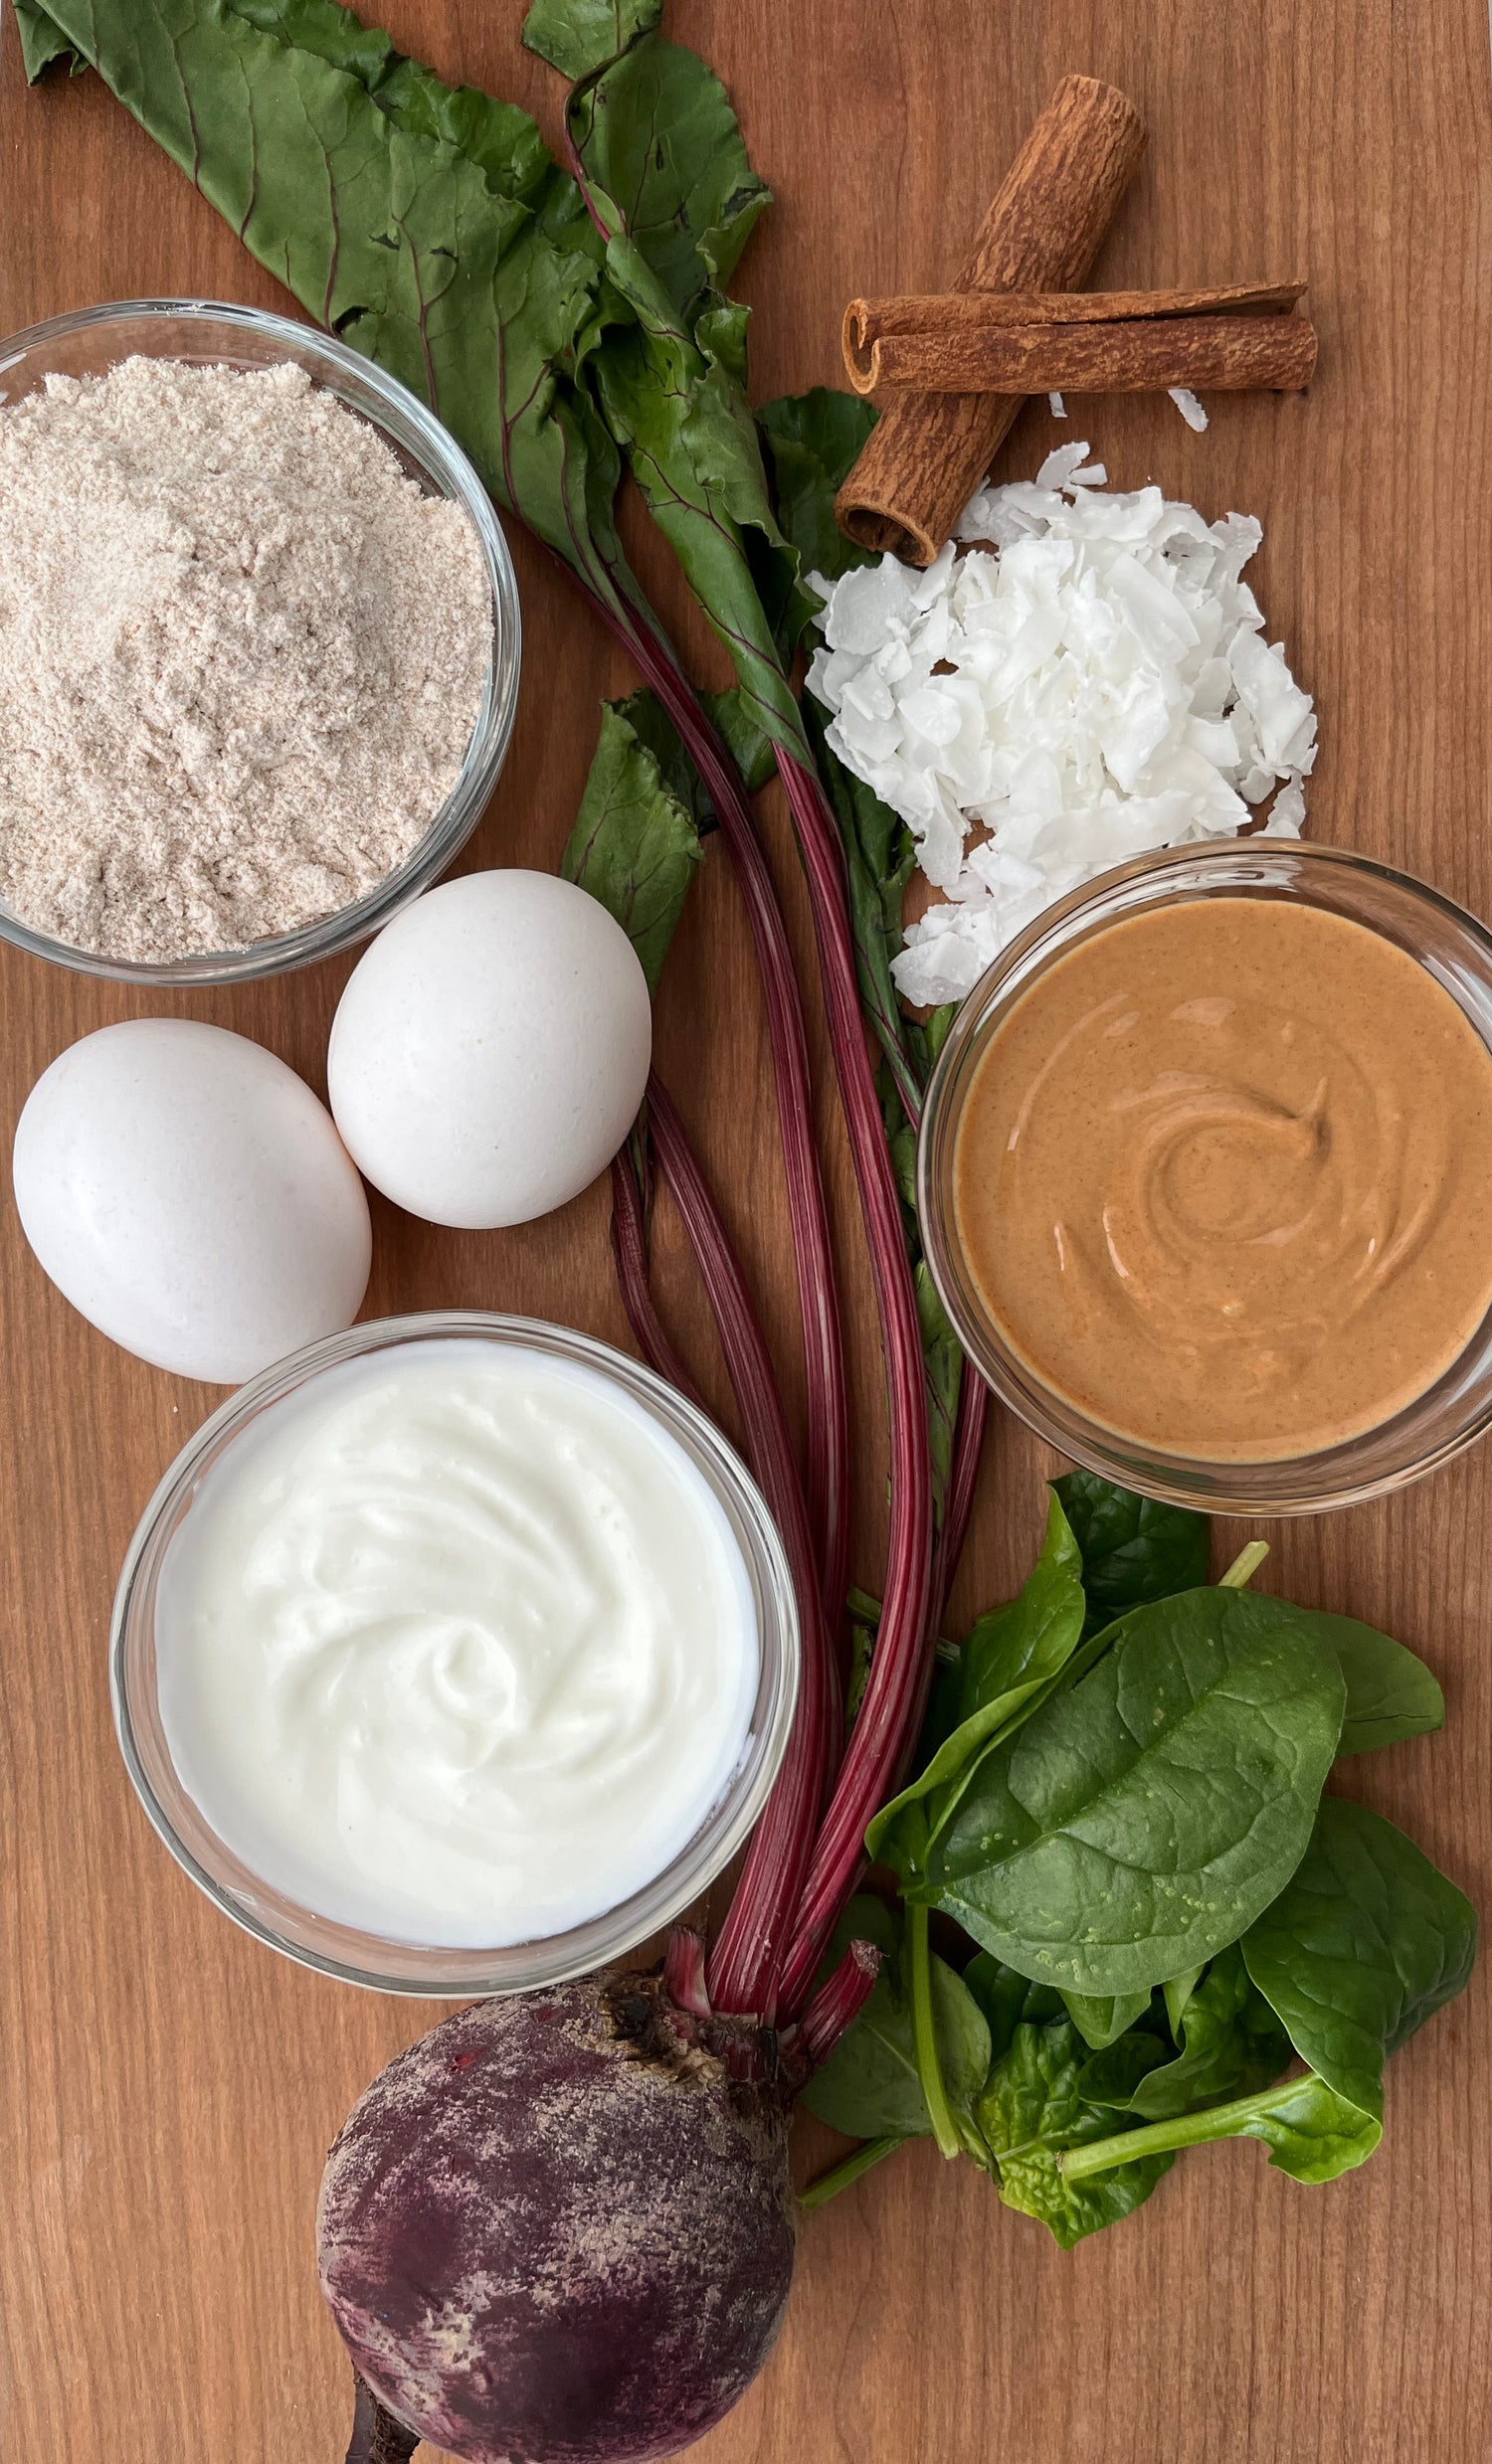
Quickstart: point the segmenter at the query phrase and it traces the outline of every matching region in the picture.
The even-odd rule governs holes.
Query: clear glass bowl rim
[[[0,939],[46,961],[94,977],[129,983],[188,985],[258,980],[321,961],[371,936],[445,872],[474,830],[498,781],[515,722],[521,651],[521,614],[509,549],[490,497],[468,456],[439,419],[402,382],[322,328],[272,311],[216,300],[149,297],[97,303],[24,328],[0,340],[0,381],[24,355],[45,352],[63,339],[133,321],[146,329],[128,345],[151,356],[180,357],[179,350],[150,350],[149,326],[170,321],[220,326],[313,367],[312,375],[389,438],[435,491],[461,504],[476,530],[492,596],[492,649],[482,700],[459,780],[402,865],[351,904],[298,929],[234,951],[210,952],[165,962],[131,962],[89,953],[37,930],[0,908]]]
[[[917,1143],[916,1211],[930,1274],[967,1357],[1001,1400],[1042,1440],[1087,1470],[1162,1501],[1228,1515],[1286,1517],[1353,1506],[1407,1486],[1445,1464],[1492,1429],[1492,1312],[1457,1361],[1407,1407],[1378,1427],[1310,1456],[1242,1463],[1188,1458],[1122,1438],[1043,1385],[997,1335],[967,1284],[953,1227],[951,1165],[963,1090],[998,1017],[1085,934],[1176,896],[1257,892],[1310,901],[1310,877],[1341,892],[1333,911],[1354,915],[1354,899],[1380,884],[1428,920],[1422,943],[1399,942],[1453,996],[1485,1042],[1492,1046],[1492,932],[1444,893],[1379,858],[1329,843],[1250,837],[1156,850],[1111,869],[1042,913],[991,966],[961,1004],[930,1081]],[[1428,953],[1428,921],[1438,925],[1462,956],[1462,971],[1437,968]],[[1481,991],[1481,1015],[1467,1004],[1468,979]],[[1381,931],[1370,916],[1353,917]]]
[[[445,1310],[367,1321],[287,1355],[232,1395],[185,1444],[163,1476],[136,1526],[117,1583],[110,1632],[110,1693],[116,1734],[128,1775],[155,1831],[185,1872],[239,1927],[303,1966],[361,1988],[400,1995],[463,2000],[552,1986],[620,1958],[676,1918],[702,1893],[742,1847],[762,1812],[783,1758],[797,1702],[801,1653],[797,1604],[783,1545],[764,1499],[744,1465],[712,1421],[652,1370],[595,1337],[544,1320],[486,1311]],[[464,1336],[533,1347],[598,1370],[650,1409],[690,1457],[723,1507],[741,1546],[757,1603],[761,1672],[748,1750],[738,1771],[679,1856],[649,1884],[605,1914],[540,1942],[470,1951],[403,1943],[322,1918],[256,1878],[257,1898],[326,1936],[325,1946],[288,1934],[240,1898],[189,1847],[145,1766],[136,1725],[139,1652],[153,1648],[154,1588],[169,1540],[188,1507],[195,1481],[259,1413],[329,1366],[411,1341]],[[193,1804],[177,1782],[178,1802]],[[203,1832],[211,1828],[192,1806]]]

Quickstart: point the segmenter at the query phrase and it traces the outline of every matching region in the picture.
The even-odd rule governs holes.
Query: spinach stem
[[[1303,2079],[1297,2075],[1257,2094],[1062,2151],[1055,2160],[1060,2174],[1069,2182],[1088,2178],[1142,2158],[1236,2135],[1255,2119],[1266,2117],[1299,2097]]]
[[[947,2098],[937,2046],[931,1988],[931,1967],[929,1943],[929,1912],[926,1906],[910,1902],[905,1911],[909,1957],[914,2045],[919,2076],[940,2154],[951,2160],[961,2154],[961,2142]]]
[[[904,2143],[899,2137],[887,2136],[864,2141],[839,2163],[817,2178],[800,2196],[799,2205],[808,2211],[819,2208],[862,2177]]]
[[[1219,1587],[1240,1589],[1246,1586],[1270,1553],[1268,1543],[1256,1540],[1246,1544],[1232,1563],[1219,1579]]]

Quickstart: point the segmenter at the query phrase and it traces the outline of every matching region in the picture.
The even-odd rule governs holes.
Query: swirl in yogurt
[[[601,1372],[532,1348],[471,1338],[430,1338],[366,1355],[320,1373],[255,1420],[207,1473],[163,1565],[155,1616],[162,1722],[180,1778],[216,1832],[256,1874],[322,1915],[395,1939],[444,1947],[495,1947],[550,1936],[616,1906],[672,1862],[723,1790],[746,1747],[760,1671],[754,1596],[742,1550],[712,1490],[661,1422]]]

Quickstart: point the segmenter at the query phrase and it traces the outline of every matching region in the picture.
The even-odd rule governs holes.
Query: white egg
[[[17,1127],[13,1156],[14,1193],[23,1228],[41,1266],[73,1305],[110,1339],[155,1365],[208,1382],[239,1383],[296,1347],[350,1325],[363,1298],[372,1256],[366,1192],[323,1105],[283,1062],[249,1039],[204,1023],[158,1018],[115,1024],[81,1039],[58,1057],[33,1088]]]
[[[627,1135],[643,1098],[651,1056],[651,1004],[644,970],[623,929],[589,893],[554,876],[514,868],[466,876],[430,891],[397,917],[371,945],[348,981],[333,1023],[328,1059],[328,1093],[338,1129],[366,1178],[402,1207],[426,1220],[466,1229],[524,1223],[567,1202],[603,1171]]]

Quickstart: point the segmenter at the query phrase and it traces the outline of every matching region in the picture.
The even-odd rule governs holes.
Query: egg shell
[[[211,1383],[239,1383],[302,1344],[350,1325],[361,1304],[372,1258],[366,1193],[325,1109],[284,1062],[247,1038],[204,1023],[157,1018],[115,1024],[85,1037],[58,1056],[34,1087],[19,1120],[13,1153],[14,1192],[24,1232],[44,1271],[85,1318],[122,1347],[163,1368]]]
[[[328,1058],[329,1098],[341,1136],[367,1179],[408,1212],[437,1223],[473,1230],[523,1223],[566,1203],[603,1171],[627,1136],[644,1096],[651,1055],[652,1005],[643,968],[623,929],[589,893],[555,876],[515,868],[466,875],[425,894],[387,927],[358,963],[335,1013]]]

